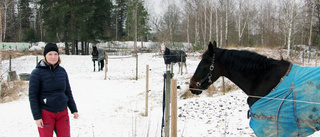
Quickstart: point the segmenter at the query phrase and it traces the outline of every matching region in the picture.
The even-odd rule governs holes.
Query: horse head
[[[222,75],[220,65],[221,64],[218,59],[217,56],[216,50],[218,50],[217,45],[216,47],[216,43],[214,40],[213,45],[211,42],[209,43],[207,51],[202,55],[202,59],[198,65],[196,70],[194,74],[190,80],[189,88],[192,93],[198,95],[202,93],[202,90],[205,90],[215,81]]]
[[[91,47],[93,48],[92,55],[93,56],[98,56],[98,50],[96,46]]]
[[[171,55],[172,57],[170,49],[166,47],[165,46],[165,50],[163,56],[165,64],[169,64],[173,61],[171,61]]]
[[[160,47],[161,51],[160,49],[161,53],[164,53],[166,46],[163,44],[162,43]]]

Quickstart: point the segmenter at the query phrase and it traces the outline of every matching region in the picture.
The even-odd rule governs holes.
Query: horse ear
[[[212,54],[213,53],[213,49],[216,48],[216,42],[214,40],[213,45],[210,41],[208,47],[208,51]]]
[[[213,43],[213,47],[216,48],[217,48],[217,44],[215,40]]]

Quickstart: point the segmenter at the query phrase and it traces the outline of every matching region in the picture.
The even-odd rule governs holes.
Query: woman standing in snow
[[[69,82],[68,76],[64,68],[59,65],[61,62],[59,55],[59,51],[57,45],[52,43],[50,43],[45,46],[44,51],[44,59],[39,62],[36,67],[32,72],[30,77],[29,88],[29,97],[30,105],[33,117],[36,122],[40,136],[40,137],[44,137],[53,136],[53,131],[55,130],[57,137],[63,137],[70,136],[70,125],[67,106],[68,107],[76,120],[79,116],[75,101],[74,101]]]

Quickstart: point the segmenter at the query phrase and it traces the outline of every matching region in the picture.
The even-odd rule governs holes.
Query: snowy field
[[[138,62],[139,66],[138,72],[138,80],[135,80],[136,74],[136,60],[132,57],[127,57],[109,56],[108,65],[107,80],[104,80],[105,72],[93,72],[93,65],[91,60],[91,56],[65,55],[61,55],[62,65],[68,73],[73,94],[75,100],[77,105],[80,117],[75,121],[70,113],[71,129],[71,137],[161,137],[162,106],[163,76],[165,69],[163,58],[153,53],[146,53],[144,54],[139,54]],[[233,137],[251,137],[255,136],[249,125],[249,120],[247,116],[248,105],[246,103],[246,95],[240,90],[236,90],[225,95],[219,94],[209,97],[204,93],[198,97],[183,99],[178,98],[178,137],[218,137],[222,136]],[[25,96],[18,100],[13,102],[0,104],[0,137],[33,137],[38,136],[37,128],[32,116],[29,104],[28,97]],[[178,65],[174,66],[175,80],[176,78],[181,89],[177,91],[179,97],[188,87],[188,83],[196,68],[200,60],[199,56],[188,56],[187,61],[188,73],[183,75],[177,74],[178,69]],[[24,56],[12,60],[12,69],[18,73],[30,73],[35,68],[36,62],[36,56]],[[149,75],[149,115],[145,116],[146,65],[149,65],[150,70]],[[2,70],[8,69],[8,61],[2,61]],[[320,136],[319,132],[311,136]],[[44,57],[39,56],[39,60]]]

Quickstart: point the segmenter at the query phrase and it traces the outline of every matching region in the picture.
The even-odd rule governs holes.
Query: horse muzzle
[[[198,95],[202,93],[202,90],[197,87],[197,86],[192,83],[189,84],[189,89],[191,92],[192,93]]]

